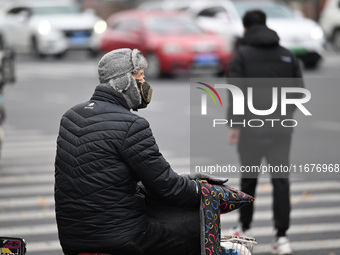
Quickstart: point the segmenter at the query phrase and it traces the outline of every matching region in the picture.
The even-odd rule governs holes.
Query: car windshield
[[[283,5],[279,4],[265,4],[257,2],[253,1],[255,2],[247,3],[239,3],[235,2],[235,6],[238,13],[240,17],[243,17],[245,13],[249,10],[260,9],[266,13],[268,19],[290,19],[294,18],[294,14],[290,9]]]
[[[156,17],[148,18],[146,21],[146,27],[149,32],[156,34],[198,34],[202,33],[202,32],[198,26],[192,21],[189,18],[174,16],[172,17]]]
[[[35,6],[31,8],[33,15],[44,15],[63,14],[74,14],[81,13],[81,10],[79,6],[75,5],[57,5],[55,6]]]

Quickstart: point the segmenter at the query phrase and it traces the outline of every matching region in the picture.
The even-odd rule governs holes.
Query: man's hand
[[[237,145],[239,142],[240,130],[236,128],[231,128],[228,134],[228,142],[232,145]]]

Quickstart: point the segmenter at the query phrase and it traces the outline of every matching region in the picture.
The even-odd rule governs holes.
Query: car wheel
[[[228,72],[222,69],[221,69],[217,71],[215,75],[217,75],[215,76],[221,78],[226,77],[226,76]]]
[[[11,82],[10,80],[11,76],[11,65],[10,60],[6,51],[4,51],[0,61],[0,84],[1,90],[3,85],[4,85]]]
[[[0,90],[2,90],[2,86],[5,85],[5,77],[2,67],[0,70]]]
[[[13,66],[11,64],[9,59],[7,59],[3,61],[3,70],[2,70],[5,83],[9,83],[11,82],[12,70]]]
[[[8,63],[9,61],[8,68],[8,73],[9,83],[15,83],[16,79],[15,64],[15,58],[16,58],[14,50],[10,49],[8,51]]]
[[[334,50],[338,51],[339,53],[340,51],[340,28],[336,29],[333,33],[332,42]]]
[[[304,67],[307,69],[316,69],[318,66],[320,61],[318,60],[314,60],[316,61],[305,61],[304,63]]]
[[[57,59],[61,59],[65,57],[66,53],[64,50],[63,52],[61,52],[57,54],[56,54],[53,56]]]
[[[0,36],[0,50],[1,50],[5,49],[5,45],[4,40],[1,34]]]
[[[38,43],[35,37],[33,37],[31,41],[31,53],[33,57],[39,58],[41,59],[45,57],[46,56],[39,51]]]
[[[91,58],[96,58],[100,55],[100,51],[95,49],[89,49],[88,52],[88,56]]]
[[[154,54],[153,53],[149,53],[146,58],[148,63],[148,67],[145,70],[146,78],[152,78],[150,79],[159,78],[161,74],[161,72],[160,65],[158,57]]]

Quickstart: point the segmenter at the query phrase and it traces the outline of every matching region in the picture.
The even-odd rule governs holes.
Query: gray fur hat
[[[141,103],[141,96],[136,81],[131,73],[137,73],[141,69],[147,68],[147,62],[145,58],[141,52],[137,49],[132,50],[127,48],[124,48],[111,51],[104,55],[100,60],[98,64],[98,70],[100,85],[110,87],[116,91],[122,94],[126,101],[130,109],[136,109]]]

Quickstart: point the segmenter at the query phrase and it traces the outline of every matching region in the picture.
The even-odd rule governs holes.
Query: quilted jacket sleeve
[[[244,60],[242,55],[240,51],[238,50],[237,50],[230,66],[230,68],[228,76],[228,83],[233,85],[237,85],[240,89],[244,91],[244,87],[243,82],[245,81],[241,78],[244,77],[244,67],[243,62]],[[234,115],[233,112],[233,97],[229,89],[227,93],[228,99],[227,118],[230,125],[231,121],[232,118],[233,122],[240,123],[242,122],[244,117],[241,115]],[[236,126],[237,128],[240,126]]]
[[[196,182],[179,175],[173,171],[169,164],[164,158],[160,152],[148,123],[145,119],[140,117],[135,121],[131,125],[124,141],[121,153],[123,159],[129,167],[138,181],[140,180],[150,193],[158,197],[161,197],[174,204],[195,207],[199,207],[200,196]]]
[[[245,77],[243,62],[244,61],[241,53],[238,49],[235,54],[231,64],[230,65],[230,69],[228,75],[228,77],[233,78],[238,78]]]

